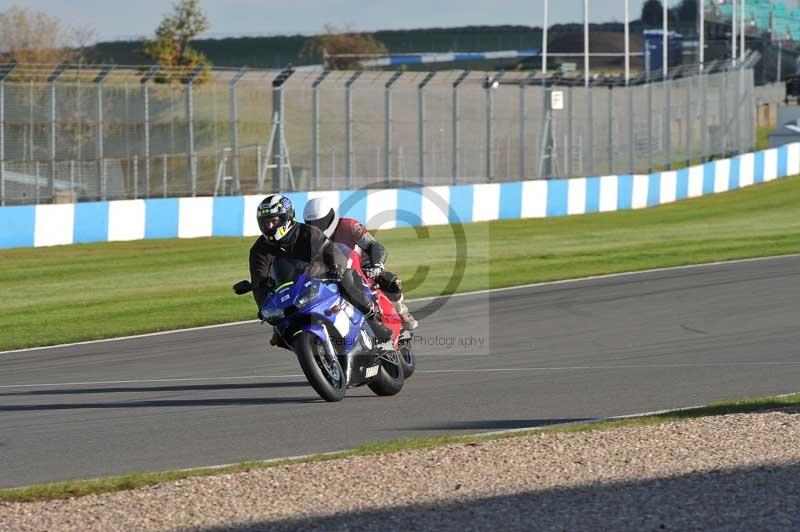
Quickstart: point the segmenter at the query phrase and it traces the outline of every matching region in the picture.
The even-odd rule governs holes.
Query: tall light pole
[[[625,0],[624,5],[624,11],[625,9],[624,18],[625,46],[625,77],[626,87],[629,83],[630,79],[630,44],[629,11],[629,0]]]
[[[705,27],[705,2],[701,0],[697,2],[699,13],[699,19],[698,30],[699,40],[698,59],[699,69],[702,74],[704,67]]]
[[[585,81],[585,87],[589,87],[590,76],[589,53],[589,13],[588,0],[584,0],[584,59]]]
[[[731,51],[732,61],[734,65],[736,64],[737,54],[737,0],[733,0],[732,5],[732,46]]]
[[[662,3],[663,8],[662,17],[662,69],[663,77],[666,78],[668,74],[668,0],[663,0]]]
[[[745,56],[746,43],[745,6],[746,0],[740,0],[740,58],[743,63]]]
[[[544,0],[544,20],[542,42],[542,74],[543,78],[546,77],[547,72],[548,48],[548,8],[549,0]]]

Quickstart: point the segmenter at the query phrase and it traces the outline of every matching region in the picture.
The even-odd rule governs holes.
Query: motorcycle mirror
[[[236,295],[242,295],[247,293],[253,290],[253,287],[250,281],[246,280],[242,280],[233,285],[233,289]]]

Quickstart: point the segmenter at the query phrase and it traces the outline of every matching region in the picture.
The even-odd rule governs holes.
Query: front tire
[[[368,387],[378,396],[389,396],[396,395],[402,388],[404,384],[404,372],[400,360],[399,353],[395,352],[392,354],[385,354],[386,357],[391,359],[391,361],[384,358],[379,359],[380,367],[377,375],[368,383]]]
[[[336,357],[330,358],[327,354],[324,345],[319,337],[309,332],[303,332],[294,344],[299,363],[308,381],[319,395],[327,401],[332,402],[340,401],[344,398],[346,390],[346,377]]]

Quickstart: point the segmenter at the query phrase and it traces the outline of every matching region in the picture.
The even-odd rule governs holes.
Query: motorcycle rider
[[[362,269],[367,277],[376,281],[380,287],[394,305],[406,329],[411,331],[417,327],[418,323],[405,304],[402,289],[402,283],[397,275],[386,270],[384,265],[388,255],[385,247],[376,240],[363,224],[353,218],[340,218],[334,205],[327,197],[318,197],[312,199],[305,205],[303,213],[305,223],[321,230],[324,235],[336,243],[341,243],[358,252],[362,257]]]
[[[256,304],[260,307],[271,288],[270,268],[274,257],[285,257],[311,263],[322,262],[329,271],[329,276],[337,280],[342,296],[362,312],[379,341],[384,342],[391,338],[391,330],[383,325],[374,309],[377,305],[364,293],[362,280],[354,270],[346,268],[347,259],[336,247],[318,228],[295,221],[295,209],[290,199],[280,194],[270,194],[258,205],[257,214],[258,225],[262,234],[253,245],[250,250],[249,262],[253,294]],[[270,344],[274,345],[277,340],[274,336]]]

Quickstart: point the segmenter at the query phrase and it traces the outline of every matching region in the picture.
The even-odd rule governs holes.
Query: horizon
[[[481,0],[449,0],[432,4],[423,0],[407,0],[402,5],[386,2],[368,2],[364,0],[298,0],[289,4],[272,0],[201,0],[200,5],[209,20],[210,28],[195,39],[220,39],[242,37],[267,37],[320,34],[326,24],[359,32],[396,31],[418,29],[513,25],[539,27],[543,25],[543,0],[498,0],[491,4]],[[171,5],[161,0],[140,0],[135,3],[110,0],[99,4],[92,0],[32,0],[18,1],[0,0],[0,13],[15,5],[42,12],[58,19],[67,27],[91,30],[96,34],[95,43],[137,40],[152,36],[161,21],[171,10]],[[548,26],[569,23],[583,23],[583,0],[550,0]],[[624,17],[622,0],[590,0],[590,23],[622,22]],[[639,18],[644,0],[630,0],[629,12],[631,21]],[[670,7],[680,4],[680,0],[668,0]]]

